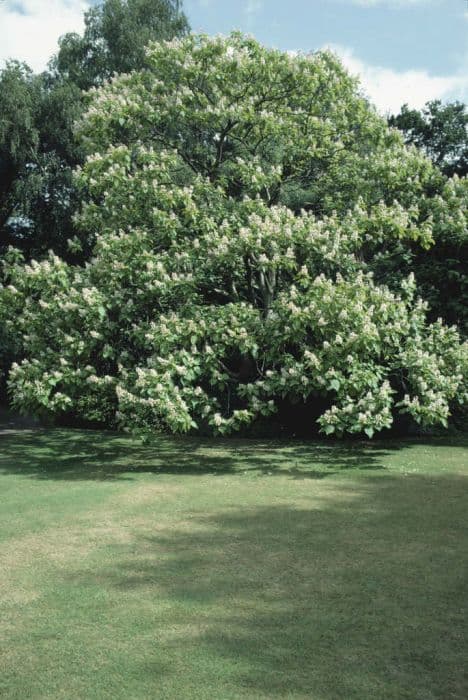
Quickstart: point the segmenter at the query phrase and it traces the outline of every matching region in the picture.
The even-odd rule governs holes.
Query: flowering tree
[[[22,337],[25,358],[10,371],[12,399],[19,408],[56,413],[69,412],[87,419],[119,422],[123,427],[178,432],[208,428],[217,434],[235,431],[275,412],[280,402],[317,402],[324,407],[317,421],[325,434],[373,433],[390,426],[396,412],[408,413],[421,424],[446,423],[452,402],[466,399],[467,346],[460,344],[456,329],[425,320],[426,305],[415,297],[414,279],[404,279],[397,291],[377,283],[371,268],[390,243],[430,245],[436,209],[442,221],[447,206],[440,195],[440,174],[416,149],[407,149],[360,95],[356,85],[333,55],[292,56],[264,48],[236,33],[227,39],[194,36],[149,47],[147,71],[120,76],[92,94],[91,106],[78,129],[90,155],[77,177],[86,197],[78,222],[95,239],[93,259],[83,268],[71,267],[53,255],[46,261],[24,265],[14,259],[6,266],[10,284],[1,291],[0,311],[12,333]]]

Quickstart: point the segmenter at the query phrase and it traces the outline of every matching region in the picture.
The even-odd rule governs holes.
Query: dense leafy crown
[[[466,398],[466,346],[460,345],[456,329],[426,321],[424,302],[414,300],[414,279],[406,279],[393,290],[376,282],[372,269],[393,243],[430,245],[435,228],[460,215],[443,193],[442,176],[418,150],[407,147],[366,102],[337,59],[327,51],[300,57],[264,48],[252,39],[234,33],[229,38],[193,36],[149,46],[147,70],[117,77],[93,93],[91,105],[78,130],[90,156],[76,176],[87,197],[78,222],[95,240],[93,257],[85,268],[71,267],[53,255],[47,261],[24,266],[12,260],[8,268],[11,285],[3,290],[3,305],[10,310],[24,307],[16,325],[24,343],[24,360],[12,370],[10,383],[15,404],[27,409],[74,413],[86,419],[117,420],[126,428],[233,432],[288,405],[301,403],[326,434],[373,433],[391,425],[395,412],[407,412],[420,423],[446,423],[452,403]],[[455,179],[450,190],[460,192],[466,185]]]

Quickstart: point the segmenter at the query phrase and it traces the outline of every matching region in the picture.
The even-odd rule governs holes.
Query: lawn
[[[468,442],[460,438],[396,442],[314,443],[159,438],[146,447],[126,436],[89,431],[11,429],[0,431],[0,696],[7,698],[106,699],[151,698],[184,699],[431,700],[465,700],[468,696],[467,584],[468,540]]]

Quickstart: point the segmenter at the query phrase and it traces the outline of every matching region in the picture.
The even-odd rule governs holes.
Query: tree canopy
[[[465,104],[457,101],[444,104],[439,100],[434,100],[427,103],[423,110],[410,109],[405,103],[398,115],[392,115],[389,119],[389,124],[401,130],[407,143],[414,144],[426,152],[433,162],[448,176],[456,175],[465,177],[468,173],[468,113]]]
[[[145,61],[145,46],[152,40],[165,40],[188,32],[188,22],[181,9],[181,2],[177,0],[105,0],[85,12],[85,27],[83,35],[69,33],[61,37],[59,51],[51,62],[51,69],[83,90],[101,84],[115,73],[125,73],[143,68]]]
[[[466,179],[468,172],[468,115],[465,105],[459,102],[443,103],[438,99],[427,103],[423,110],[410,109],[405,104],[398,115],[390,117],[389,124],[402,132],[406,143],[415,145],[430,158],[435,165],[448,177],[459,176],[462,181],[447,181],[443,188],[442,196],[452,201],[451,209],[453,217],[446,218],[443,226],[435,226],[433,233],[434,243],[427,251],[414,247],[403,255],[394,252],[390,268],[386,270],[386,275],[414,272],[417,280],[419,292],[429,303],[432,317],[443,316],[448,322],[456,323],[464,334],[468,334],[468,272],[466,262],[468,258],[467,194]]]
[[[445,192],[445,178],[416,148],[407,148],[361,96],[355,82],[330,52],[295,57],[266,48],[236,32],[227,39],[193,35],[149,46],[146,70],[116,77],[93,93],[90,105],[78,129],[88,157],[76,176],[85,202],[79,214],[79,226],[95,240],[92,258],[85,268],[69,265],[55,256],[25,266],[12,258],[5,269],[10,282],[0,297],[5,323],[23,339],[23,361],[12,368],[10,386],[14,403],[21,408],[116,423],[128,429],[233,432],[301,404],[311,424],[316,421],[325,434],[374,433],[391,425],[396,415],[405,413],[421,424],[447,423],[452,405],[466,400],[467,345],[460,344],[457,329],[426,321],[427,304],[415,298],[414,278],[401,279],[390,288],[375,277],[393,245],[430,245],[434,231],[459,217],[460,228],[466,223],[453,201],[461,196],[459,180]]]
[[[85,13],[85,30],[83,36],[68,33],[61,39],[58,54],[51,60],[48,71],[36,76],[25,64],[10,62],[0,73],[0,252],[10,244],[22,249],[27,257],[40,256],[51,249],[62,255],[69,255],[67,241],[78,236],[72,218],[77,206],[77,195],[72,179],[72,171],[85,155],[73,135],[73,125],[83,111],[86,99],[82,91],[102,83],[115,73],[142,68],[145,60],[144,47],[149,40],[167,39],[187,31],[187,20],[175,0],[105,0]],[[89,251],[86,247],[79,257],[85,258]]]
[[[36,79],[26,65],[13,61],[8,63],[0,75],[0,92],[1,96],[0,105],[0,227],[3,227],[14,211],[15,205],[14,187],[19,174],[34,157],[39,139],[36,123],[38,96],[38,87]]]

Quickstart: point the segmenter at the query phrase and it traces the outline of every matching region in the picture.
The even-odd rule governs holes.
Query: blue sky
[[[396,110],[404,102],[417,107],[434,98],[468,100],[468,0],[236,0],[185,0],[184,7],[194,31],[203,31],[210,34],[227,33],[234,29],[240,29],[254,35],[265,44],[286,50],[309,51],[328,46],[338,53],[350,71],[360,75],[364,89],[382,112]],[[68,31],[80,31],[82,27],[82,13],[89,4],[86,0],[0,0],[0,60],[15,57],[25,60],[36,70],[42,69],[55,48],[58,37]]]

